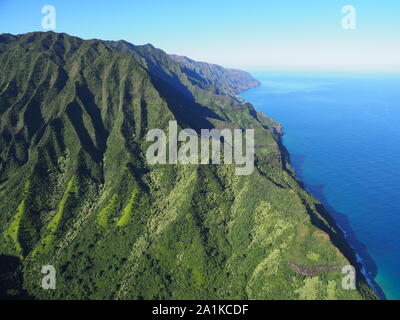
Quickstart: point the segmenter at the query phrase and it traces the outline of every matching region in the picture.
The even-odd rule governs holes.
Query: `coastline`
[[[257,113],[261,113],[277,123],[277,127],[274,127],[274,131],[277,138],[277,143],[282,156],[283,163],[290,166],[290,170],[284,165],[284,170],[291,175],[301,188],[314,199],[320,203],[317,209],[319,215],[327,221],[331,229],[327,228],[318,222],[318,218],[309,210],[309,214],[314,225],[328,234],[332,243],[344,256],[356,270],[356,280],[357,286],[360,291],[364,291],[364,285],[367,284],[368,288],[375,294],[377,299],[382,300],[386,300],[386,297],[383,291],[375,280],[369,276],[367,268],[364,263],[364,259],[352,243],[352,241],[357,241],[352,234],[351,230],[346,230],[346,228],[339,225],[330,212],[334,208],[327,208],[326,202],[323,204],[323,199],[319,199],[315,196],[311,192],[303,181],[299,179],[295,169],[292,164],[290,154],[283,142],[284,130],[282,124],[265,114],[261,110],[257,110],[251,102],[241,97],[240,94],[250,89],[260,87],[262,84],[259,80],[260,84],[244,90],[236,95],[244,100],[242,104],[247,103],[251,104]]]
[[[313,195],[307,188],[304,182],[300,180],[296,174],[296,170],[292,168],[295,173],[294,177],[298,184],[303,189],[312,197],[318,201],[320,205],[317,209],[319,214],[326,220],[334,232],[325,228],[317,223],[314,225],[328,233],[333,244],[337,247],[356,270],[357,278],[357,284],[364,282],[368,284],[370,288],[377,296],[381,300],[386,300],[386,297],[383,291],[374,279],[370,278],[366,269],[366,267],[363,263],[363,259],[352,244],[349,236],[350,232],[341,227],[333,217],[333,216],[322,202]],[[281,134],[279,136],[279,147],[283,153],[287,155],[287,161],[292,166],[290,159],[290,154],[283,143]]]

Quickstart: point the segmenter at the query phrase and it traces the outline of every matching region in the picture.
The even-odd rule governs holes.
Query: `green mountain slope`
[[[8,295],[29,296],[39,299],[347,299],[376,298],[362,276],[357,277],[357,290],[343,290],[340,285],[344,276],[339,270],[305,276],[293,269],[293,265],[357,265],[354,255],[321,205],[302,188],[290,167],[287,154],[280,142],[279,125],[247,104],[240,104],[227,94],[211,88],[192,80],[193,74],[184,71],[184,65],[151,45],[137,46],[121,41],[84,40],[66,35],[50,32],[0,36],[0,258],[12,257],[18,276],[14,290],[6,290]],[[180,128],[256,128],[256,168],[250,176],[236,176],[234,165],[149,165],[144,155],[150,143],[145,141],[146,132],[154,128],[166,130],[171,120],[177,120]],[[42,265],[54,265],[57,271],[57,290],[43,290],[40,286]]]
[[[202,62],[197,62],[184,56],[174,55],[169,56],[174,60],[180,62],[183,66],[182,70],[189,76],[193,77],[193,81],[200,86],[204,84],[205,88],[208,84],[211,87],[217,85],[219,88],[216,93],[220,92],[224,94],[227,94],[233,97],[242,91],[254,87],[259,86],[260,82],[254,78],[248,73],[240,70],[232,69],[226,69],[218,65]]]

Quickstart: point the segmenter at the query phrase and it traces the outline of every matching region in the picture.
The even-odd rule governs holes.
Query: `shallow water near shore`
[[[253,72],[254,76],[263,83],[260,87],[247,90],[239,95],[257,108],[283,125],[284,133],[283,143],[290,153],[292,164],[299,178],[310,192],[322,202],[346,234],[350,243],[356,251],[369,277],[377,283],[387,299],[400,299],[400,124],[400,74],[391,73],[289,72]]]

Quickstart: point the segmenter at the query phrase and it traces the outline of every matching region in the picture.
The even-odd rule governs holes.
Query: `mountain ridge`
[[[187,73],[192,72],[206,78],[211,83],[216,83],[220,85],[222,91],[232,97],[238,99],[237,94],[245,90],[261,85],[261,83],[247,72],[237,69],[225,68],[217,64],[213,64],[205,62],[197,62],[185,56],[181,56],[173,54],[168,54],[172,59],[181,63],[185,66]]]
[[[162,50],[118,41],[86,40],[52,32],[18,35],[0,35],[0,255],[18,257],[21,265],[16,267],[23,280],[19,288],[7,287],[7,295],[29,294],[37,299],[354,299],[377,298],[361,274],[357,279],[358,290],[344,290],[340,287],[343,274],[327,273],[308,278],[293,272],[288,262],[304,265],[336,264],[341,265],[353,264],[360,270],[352,251],[328,214],[320,210],[320,204],[302,188],[290,166],[289,157],[280,140],[279,124],[257,111],[248,103],[241,104],[227,93],[217,91],[220,84],[194,82],[194,76]],[[149,143],[144,139],[149,129],[158,128],[167,131],[169,121],[177,121],[180,129],[228,128],[255,129],[255,172],[249,176],[235,176],[233,165],[148,165],[144,155]],[[37,286],[42,276],[40,267],[51,264],[57,269],[57,290],[43,290]]]

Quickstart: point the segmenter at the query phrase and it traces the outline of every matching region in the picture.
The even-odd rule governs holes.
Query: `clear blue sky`
[[[400,70],[400,0],[236,0],[132,0],[128,1],[58,0],[0,0],[0,32],[6,32],[15,34],[41,30],[42,6],[48,4],[55,6],[57,15],[56,32],[64,32],[87,39],[94,38],[114,40],[123,39],[136,44],[150,43],[170,53],[182,54],[197,60],[217,63],[230,67],[237,67],[251,70],[260,69],[371,69]],[[353,30],[345,30],[340,26],[343,15],[340,11],[344,5],[352,5],[356,8],[357,28]]]

